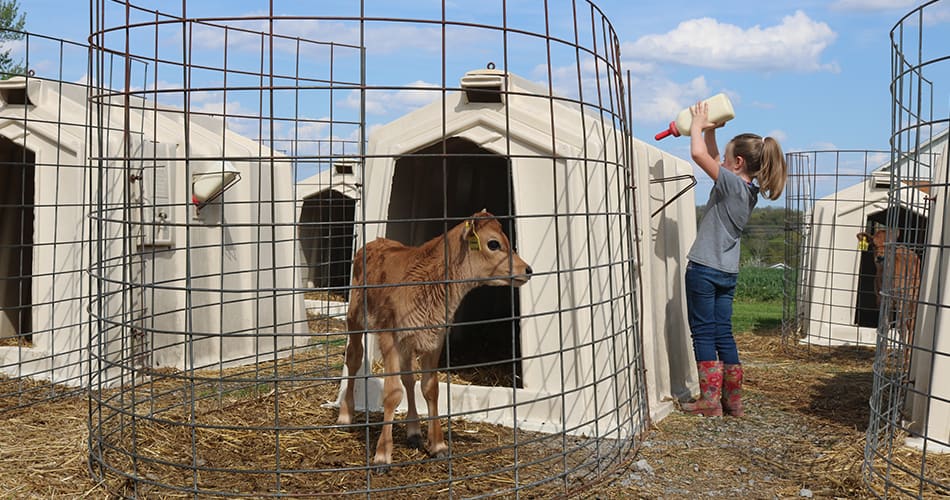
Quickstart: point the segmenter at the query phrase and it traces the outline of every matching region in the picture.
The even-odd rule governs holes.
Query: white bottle
[[[723,123],[734,118],[735,114],[732,104],[728,97],[723,93],[719,93],[703,101],[708,105],[708,121],[715,123]],[[686,108],[679,113],[674,121],[670,123],[669,129],[657,133],[654,140],[660,140],[670,135],[677,137],[690,134],[690,128],[692,120],[692,114],[690,108]]]

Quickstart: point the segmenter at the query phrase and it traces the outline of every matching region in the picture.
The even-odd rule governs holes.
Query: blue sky
[[[903,15],[922,2],[910,0],[686,1],[645,2],[622,0],[597,1],[620,37],[623,69],[633,72],[634,135],[651,143],[654,133],[664,128],[680,109],[701,98],[724,91],[732,98],[738,117],[719,133],[722,138],[749,131],[778,138],[786,151],[826,149],[887,149],[891,128],[890,65],[891,57],[889,32]],[[367,33],[367,81],[397,87],[438,87],[442,80],[437,26],[395,25]],[[84,42],[89,32],[89,6],[86,0],[21,0],[29,31]],[[452,86],[465,70],[484,66],[483,61],[499,61],[503,58],[500,40],[461,29],[450,33],[445,79]],[[432,93],[402,89],[372,95],[366,103],[369,124],[383,123],[433,99]],[[443,2],[435,0],[367,0],[364,5],[368,16],[438,19]],[[267,0],[203,0],[189,2],[189,17],[258,15],[268,12]],[[447,0],[445,9],[449,18],[501,26],[501,0]],[[276,13],[358,16],[360,1],[274,0]],[[950,1],[929,11],[926,48],[947,56],[950,38]],[[544,26],[536,0],[509,0],[507,22],[512,27],[543,33]],[[357,43],[357,28],[345,23],[323,22],[318,26],[299,26],[288,23],[279,28],[312,39],[329,36]],[[538,60],[540,48],[527,43],[524,48],[510,49],[509,66],[528,79],[545,82],[546,71],[529,61]],[[343,50],[335,52],[336,78],[358,78],[358,63]],[[950,103],[946,76],[934,90],[935,113],[947,115]],[[223,45],[219,33],[195,34],[195,41],[205,44],[211,63]],[[561,13],[565,0],[550,0],[552,31],[570,30]],[[688,139],[667,138],[659,146],[688,159]],[[179,9],[182,2],[144,0],[135,3]],[[83,78],[85,61],[73,61],[77,75],[66,74],[66,78]],[[36,68],[52,65],[35,50],[31,57]],[[345,105],[353,105],[353,95],[338,96],[340,117]],[[305,58],[323,59],[318,48],[298,52]],[[231,95],[230,112],[240,109],[239,97]],[[223,106],[208,95],[208,109]],[[310,132],[327,134],[315,121]],[[237,37],[228,44],[232,51],[242,43]],[[249,29],[262,28],[261,23],[245,23]],[[313,110],[315,119],[331,110]],[[257,42],[251,37],[245,43],[252,48]],[[159,88],[169,74],[159,75]],[[334,135],[352,133],[336,129]]]

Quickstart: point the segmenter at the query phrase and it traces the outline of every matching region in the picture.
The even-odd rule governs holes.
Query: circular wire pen
[[[330,8],[262,1],[256,17],[206,11],[200,2],[98,2],[94,6],[90,100],[92,285],[90,454],[92,474],[123,496],[281,496],[334,494],[465,497],[500,494],[541,496],[575,492],[620,465],[649,421],[640,318],[637,224],[649,224],[649,197],[634,198],[632,184],[648,185],[646,173],[632,172],[634,148],[616,35],[600,9],[586,1],[560,2],[530,16],[511,16],[515,6],[438,5],[411,13],[383,2],[349,2]],[[354,387],[352,419],[337,418],[347,382]],[[445,347],[420,344],[421,331],[446,334]],[[377,454],[392,423],[391,466]],[[430,242],[408,262],[383,259]],[[392,338],[408,353],[391,365]],[[418,418],[406,402],[412,400],[429,403]],[[366,251],[355,252],[379,237],[394,241]],[[400,302],[421,289],[432,301]],[[347,377],[345,352],[359,363]],[[491,270],[481,262],[501,251]],[[434,446],[439,427],[446,447]],[[428,385],[409,384],[419,373]]]
[[[786,237],[785,304],[783,316],[783,341],[828,346],[852,345],[874,347],[878,331],[880,282],[876,280],[877,264],[873,250],[873,234],[886,225],[889,213],[894,210],[916,225],[905,227],[901,234],[903,240],[921,235],[923,222],[914,207],[888,208],[890,184],[890,152],[881,150],[823,150],[787,152],[786,157],[789,174],[786,190]]]
[[[786,269],[783,341],[828,346],[865,346],[874,348],[869,422],[862,471],[869,493],[877,497],[908,496],[926,498],[950,494],[950,325],[947,321],[950,236],[948,229],[948,129],[950,114],[945,99],[950,88],[950,54],[927,44],[928,30],[945,29],[946,2],[933,1],[919,7],[902,18],[891,31],[891,58],[892,130],[890,151],[817,151],[788,153],[789,181],[786,196]]]
[[[113,494],[131,498],[322,496],[437,498],[570,496],[588,490],[630,458],[651,420],[665,417],[696,383],[682,288],[686,251],[696,234],[693,165],[632,138],[629,79],[621,70],[618,38],[604,13],[588,0],[523,4],[446,2],[408,7],[384,1],[321,3],[263,0],[212,12],[203,2],[94,0],[89,44],[14,31],[25,64],[0,81],[0,390],[0,416],[11,423],[53,398],[82,414],[91,477]],[[890,150],[789,152],[784,341],[824,346],[857,345],[875,349],[863,477],[872,495],[929,498],[950,493],[950,279],[948,150],[950,55],[927,44],[928,32],[945,27],[947,2],[931,1],[911,11],[891,31],[893,118]],[[45,441],[24,428],[22,439],[33,458]]]
[[[929,47],[927,31],[942,28],[932,22],[932,16],[948,14],[946,2],[933,1],[915,9],[901,19],[891,31],[892,65],[892,110],[891,163],[898,167],[890,169],[891,188],[888,207],[914,206],[926,224],[907,242],[891,234],[885,241],[881,323],[888,327],[879,329],[864,467],[865,479],[872,491],[883,496],[905,494],[921,497],[950,494],[950,325],[947,312],[950,305],[946,274],[950,266],[950,232],[947,225],[949,217],[950,156],[948,152],[950,112],[946,98],[950,93],[950,55],[945,47]],[[894,210],[888,215],[887,228],[901,229],[911,217]]]

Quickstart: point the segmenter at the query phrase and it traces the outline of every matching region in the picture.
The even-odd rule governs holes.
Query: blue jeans
[[[689,261],[685,275],[685,282],[688,318],[696,361],[714,361],[719,360],[726,364],[739,364],[738,353],[732,329],[732,309],[738,274],[728,273]]]

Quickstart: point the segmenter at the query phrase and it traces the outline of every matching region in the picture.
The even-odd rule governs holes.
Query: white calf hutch
[[[890,163],[875,169],[857,183],[814,201],[810,211],[803,214],[801,248],[807,249],[801,255],[801,284],[798,299],[800,333],[806,343],[834,345],[874,345],[876,341],[879,309],[874,291],[875,262],[871,252],[859,250],[858,232],[873,232],[887,223],[890,211],[896,211],[892,216],[902,221],[903,228],[897,240],[920,252],[927,223],[926,192],[906,185],[900,206],[889,207],[889,195],[891,187]],[[840,157],[835,151],[826,153]]]
[[[30,377],[64,384],[79,385],[84,383],[87,335],[84,297],[89,293],[83,268],[89,264],[85,205],[88,180],[85,168],[86,130],[85,88],[19,77],[0,82],[0,143],[2,147],[3,174],[0,192],[0,337],[8,343],[0,344],[0,374],[12,377]]]
[[[882,301],[881,325],[873,368],[874,379],[869,401],[870,414],[862,469],[865,485],[879,498],[903,496],[919,498],[944,497],[950,492],[950,479],[947,474],[950,449],[950,327],[947,272],[950,268],[950,199],[950,152],[948,148],[950,105],[950,60],[947,43],[939,38],[948,32],[947,2],[936,0],[922,3],[901,17],[890,32],[891,80],[891,156],[900,167],[892,170],[893,183],[889,209],[898,211],[904,202],[922,198],[921,205],[926,211],[926,229],[915,242],[921,258],[919,288],[910,309],[916,314],[916,326],[906,335],[894,336],[890,318],[896,310],[898,318],[902,310],[889,300]],[[890,242],[885,248],[884,262],[885,276],[898,274],[897,246]],[[907,296],[885,278],[882,294],[885,298]],[[908,228],[907,218],[889,217],[888,229]]]
[[[925,242],[927,250],[922,261],[921,274],[921,285],[916,330],[913,343],[909,378],[912,382],[912,388],[908,391],[907,418],[911,432],[909,444],[921,448],[925,447],[932,453],[950,453],[950,315],[948,311],[948,298],[950,294],[950,282],[946,274],[950,268],[950,182],[950,154],[945,132],[941,152],[935,162],[933,186],[930,191],[930,197],[934,202]]]
[[[543,34],[457,21],[441,12],[444,36],[429,22],[397,18],[385,2],[359,11],[348,4],[320,19],[289,4],[281,15],[228,16],[228,7],[211,19],[197,18],[204,6],[169,5],[166,12],[102,1],[93,6],[89,86],[31,78],[0,83],[0,132],[6,161],[17,164],[17,189],[1,192],[4,224],[0,246],[3,386],[21,387],[35,377],[88,389],[88,471],[117,496],[304,496],[322,494],[446,496],[501,495],[570,496],[623,464],[652,419],[663,418],[696,383],[682,290],[685,253],[696,235],[692,164],[634,139],[616,35],[599,7],[545,4],[552,18],[575,20]],[[358,412],[351,423],[339,423],[335,412],[349,327],[341,320],[349,290],[353,251],[378,236],[418,246],[483,208],[495,214],[518,254],[534,268],[531,281],[521,288],[482,287],[469,294],[453,318],[439,372],[440,396],[436,418],[445,420],[448,453],[432,455],[403,440],[405,423],[397,421],[392,475],[377,475],[371,449],[384,423],[377,412],[382,375],[370,332],[363,371],[354,380]],[[408,54],[383,37],[414,26],[426,49]],[[465,73],[458,85],[444,80],[495,56],[495,46],[505,55],[504,68]],[[545,86],[516,75],[545,65],[565,69]],[[491,54],[453,50],[477,35]],[[405,54],[414,62],[411,78],[390,63]],[[302,33],[319,34],[323,41],[304,40]]]
[[[911,434],[930,435],[936,443],[948,443],[950,419],[947,406],[941,402],[947,395],[948,385],[938,381],[949,380],[943,373],[949,368],[941,333],[950,330],[950,323],[944,325],[945,296],[943,276],[950,263],[946,261],[946,210],[942,201],[946,188],[946,153],[949,133],[944,129],[922,144],[894,167],[887,163],[860,177],[860,182],[813,201],[811,210],[803,214],[800,246],[802,259],[800,264],[797,300],[798,316],[791,324],[800,329],[791,333],[805,343],[836,346],[858,345],[878,348],[882,360],[876,368],[898,379],[900,384],[909,384],[894,401],[900,400]],[[886,227],[897,227],[896,238],[885,245],[904,245],[921,257],[921,276],[915,329],[906,340],[897,329],[897,317],[880,325],[881,312],[876,300],[874,253],[860,247],[857,234],[862,231],[871,233]],[[804,164],[844,180],[848,175],[827,169],[846,171],[850,168],[843,159],[849,152],[790,153],[794,164]],[[900,367],[901,352],[908,352],[909,367]],[[944,451],[945,445],[931,443],[930,452]],[[821,163],[822,154],[838,163],[831,165]],[[885,280],[881,293],[892,295]],[[885,276],[892,272],[885,263]],[[912,437],[909,442],[919,444],[919,439]]]
[[[649,398],[651,417],[657,421],[675,409],[669,398],[682,399],[696,393],[698,382],[686,311],[684,283],[686,256],[696,236],[696,203],[694,169],[693,164],[641,141],[634,140],[634,181],[637,186],[649,186],[649,190],[637,189],[635,212],[638,217],[637,237],[642,251],[639,257],[642,296],[644,304],[641,311],[646,390]]]
[[[23,248],[11,243],[32,243],[32,247],[16,258],[30,264],[4,283],[2,337],[29,337],[29,345],[0,347],[0,367],[11,377],[31,376],[69,384],[85,384],[86,360],[91,359],[106,385],[122,382],[130,369],[194,369],[251,362],[258,357],[278,355],[294,345],[293,324],[305,320],[301,295],[278,291],[279,283],[293,282],[296,249],[291,225],[260,226],[265,223],[294,218],[293,184],[290,167],[253,159],[262,156],[262,146],[229,131],[222,120],[194,114],[185,119],[181,110],[134,98],[127,103],[115,98],[98,113],[89,113],[87,86],[34,79],[14,78],[0,83],[3,98],[0,126],[6,157],[26,175],[13,212],[4,208],[4,216],[32,220],[19,235],[4,230],[4,248]],[[85,349],[89,341],[85,311],[91,312],[97,325],[92,356]],[[86,268],[102,285],[88,301],[88,284],[83,284]],[[86,237],[101,240],[92,266]],[[260,211],[257,205],[272,193],[274,210]],[[90,130],[103,129],[102,142],[88,140]],[[15,287],[25,291],[18,296],[7,293]],[[0,260],[9,261],[12,252],[5,250]],[[92,169],[84,168],[90,158],[97,158]]]
[[[874,291],[876,268],[872,252],[861,248],[857,235],[861,232],[873,233],[891,223],[898,228],[894,242],[908,247],[922,257],[926,252],[925,240],[930,214],[931,165],[947,143],[948,134],[945,130],[920,145],[913,158],[902,159],[895,165],[881,161],[889,153],[877,151],[833,151],[792,152],[787,155],[790,171],[788,207],[796,212],[790,215],[795,238],[790,265],[797,266],[796,289],[785,290],[797,302],[795,317],[786,317],[786,329],[794,328],[793,334],[810,344],[875,346],[880,311]],[[826,186],[846,186],[816,199],[815,192]]]
[[[685,253],[695,234],[694,198],[690,192],[651,217],[676,191],[689,183],[650,186],[650,178],[692,174],[690,164],[634,140],[632,179],[623,178],[624,141],[607,121],[566,101],[550,100],[545,90],[516,75],[488,69],[468,72],[460,81],[462,90],[376,129],[369,139],[362,198],[357,206],[357,246],[381,236],[417,246],[482,208],[499,217],[519,255],[535,269],[533,279],[522,288],[482,287],[465,299],[448,337],[448,366],[495,365],[508,374],[498,386],[442,383],[440,411],[470,419],[535,430],[593,436],[631,431],[620,424],[617,410],[646,390],[653,415],[662,416],[670,411],[670,392],[687,392],[693,365],[680,286]],[[627,365],[633,339],[618,339],[612,334],[636,322],[636,310],[641,316],[647,372],[647,388],[636,388],[634,374],[617,369]],[[633,182],[637,187],[638,238],[643,253],[625,261],[627,232],[624,192]],[[357,407],[363,400],[378,408],[382,379],[366,377],[357,381]],[[632,288],[638,266],[642,277],[643,306]],[[369,336],[371,358],[378,355]]]
[[[346,295],[345,289],[349,286],[353,249],[355,207],[360,195],[360,187],[354,169],[359,167],[358,162],[341,160],[296,184],[296,198],[300,200],[297,221],[297,237],[301,258],[303,286],[307,288],[325,290],[337,295]]]

